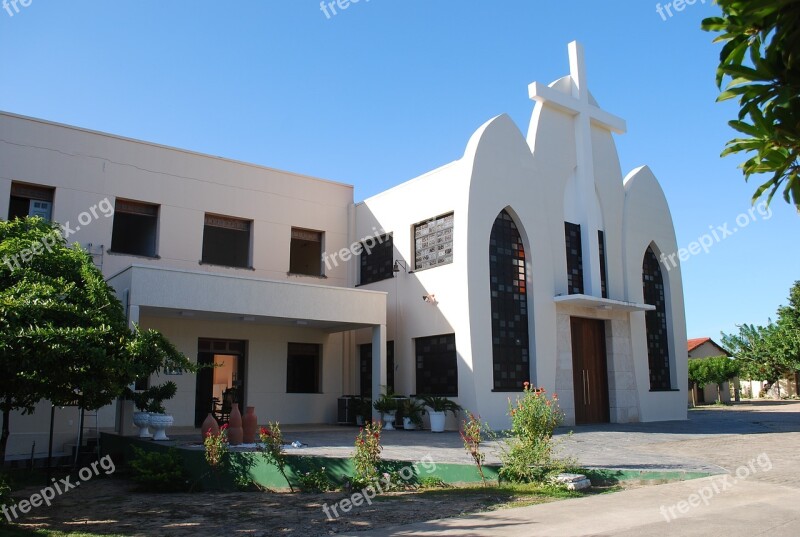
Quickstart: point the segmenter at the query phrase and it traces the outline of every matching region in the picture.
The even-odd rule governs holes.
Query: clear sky
[[[738,230],[683,263],[689,337],[718,336],[744,322],[765,323],[785,301],[793,281],[800,280],[799,215],[781,200],[771,210],[746,216],[754,186],[745,184],[737,167],[740,157],[718,158],[726,140],[734,135],[726,124],[737,112],[733,104],[717,104],[714,77],[719,48],[699,26],[702,19],[718,11],[710,0],[697,0],[679,12],[671,6],[659,15],[652,0],[493,0],[363,0],[325,15],[318,0],[241,0],[236,2],[128,0],[23,0],[30,5],[0,11],[0,110],[66,123],[353,184],[357,201],[461,157],[471,134],[490,117],[507,112],[525,133],[533,106],[526,93],[531,81],[549,82],[568,74],[567,42],[577,39],[585,45],[590,89],[603,108],[627,120],[629,132],[616,138],[624,173],[647,163],[663,185],[675,219],[679,245],[685,247],[712,230]]]

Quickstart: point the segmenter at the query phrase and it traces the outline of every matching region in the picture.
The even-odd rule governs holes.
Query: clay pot
[[[258,419],[254,412],[254,407],[249,405],[246,409],[246,413],[243,418],[243,442],[246,444],[254,444],[256,440],[257,423]]]
[[[204,421],[201,427],[201,436],[204,441],[210,430],[212,435],[218,435],[220,430],[218,423],[211,412]]]
[[[232,408],[229,420],[228,435],[229,444],[233,446],[240,445],[243,443],[243,438],[242,417],[239,408],[238,403],[232,405]]]

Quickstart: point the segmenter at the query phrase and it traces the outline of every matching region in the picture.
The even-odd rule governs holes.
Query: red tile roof
[[[703,344],[712,340],[708,336],[703,338],[688,339],[688,353],[694,350]]]

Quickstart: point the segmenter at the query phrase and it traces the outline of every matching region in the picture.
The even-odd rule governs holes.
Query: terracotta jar
[[[256,441],[256,435],[258,419],[254,412],[254,407],[249,405],[246,409],[246,413],[243,418],[243,442],[246,444],[254,444]]]
[[[229,420],[228,437],[229,444],[233,446],[241,445],[243,441],[242,417],[239,408],[238,403],[232,405],[232,408]]]
[[[220,430],[218,423],[211,412],[204,421],[201,427],[201,437],[204,441],[209,431],[210,431],[212,435],[217,435]]]

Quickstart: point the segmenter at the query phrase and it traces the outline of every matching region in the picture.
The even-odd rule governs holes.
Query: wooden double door
[[[609,423],[609,401],[605,325],[606,321],[573,317],[571,321],[572,352],[573,360],[573,378],[576,424]]]

